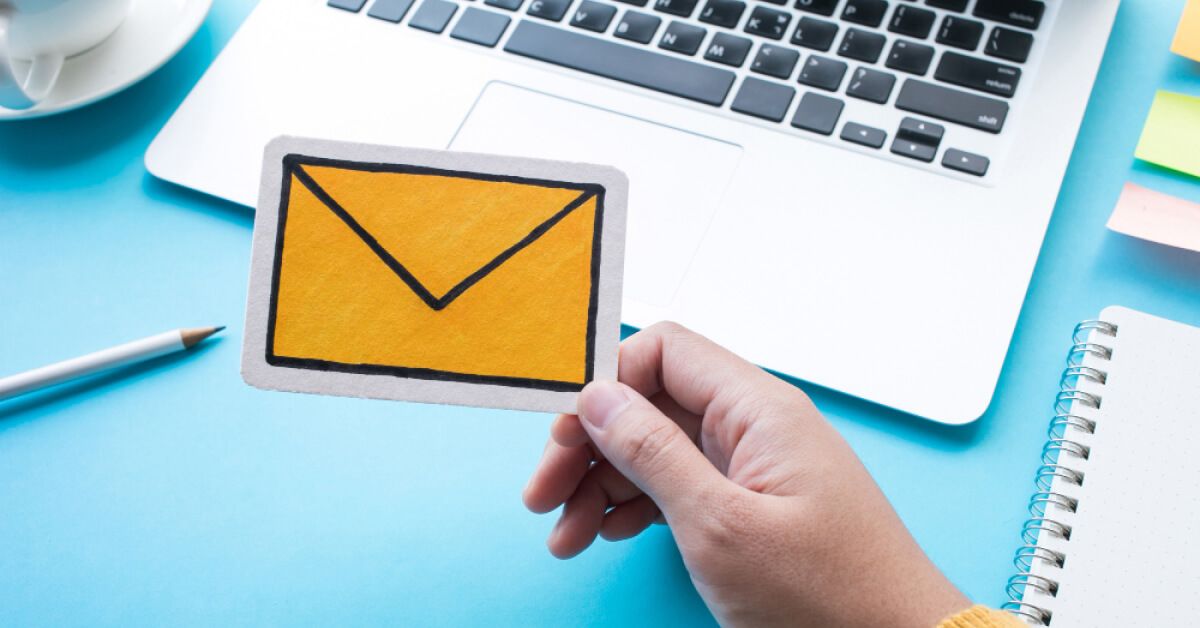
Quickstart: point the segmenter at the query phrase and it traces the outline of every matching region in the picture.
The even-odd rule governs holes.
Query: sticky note
[[[1189,0],[1186,5],[1181,16],[1171,47],[1171,52],[1200,62],[1200,0]]]
[[[242,375],[251,385],[271,389],[489,407],[574,413],[578,390],[595,378],[616,378],[627,181],[612,167],[443,151],[419,150],[288,137],[275,139],[267,148],[255,229]]]
[[[1137,158],[1168,168],[1200,177],[1200,98],[1163,90],[1158,90],[1145,123],[1135,153]]]
[[[1192,202],[1130,183],[1126,183],[1107,225],[1111,230],[1142,239],[1194,251],[1200,251],[1200,203]]]

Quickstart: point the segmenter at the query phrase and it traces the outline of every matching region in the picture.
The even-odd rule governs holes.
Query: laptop
[[[963,425],[981,416],[990,404],[1117,7],[1116,0],[715,0],[262,0],[153,142],[146,155],[147,169],[160,178],[243,204],[255,204],[263,145],[281,134],[612,164],[631,178],[623,322],[642,327],[664,318],[681,322],[766,368],[935,421]]]

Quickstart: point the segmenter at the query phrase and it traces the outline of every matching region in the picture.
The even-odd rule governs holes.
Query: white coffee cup
[[[12,109],[26,109],[35,105],[49,94],[57,80],[65,59],[90,49],[103,41],[115,31],[126,17],[131,0],[0,0],[0,107]],[[28,65],[28,73],[18,71],[17,61]]]

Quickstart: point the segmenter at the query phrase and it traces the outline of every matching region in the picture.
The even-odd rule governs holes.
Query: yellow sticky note
[[[1174,53],[1200,62],[1200,0],[1189,0],[1184,8],[1171,48]]]
[[[1111,230],[1142,239],[1194,251],[1200,251],[1200,204],[1175,197],[1130,183],[1126,183],[1107,225]]]
[[[577,394],[590,380],[616,377],[626,180],[610,167],[463,153],[398,148],[284,137],[267,145],[256,226],[242,372],[247,383],[268,389],[529,410],[575,412]]]
[[[1195,176],[1200,176],[1200,98],[1162,90],[1158,90],[1145,124],[1134,155],[1139,159]]]

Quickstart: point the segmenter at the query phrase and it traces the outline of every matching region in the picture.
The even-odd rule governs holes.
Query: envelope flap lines
[[[338,161],[290,155],[284,159],[286,177],[303,186],[335,214],[430,307],[439,311],[509,258],[532,243],[592,197],[602,193],[601,186],[442,170],[411,166]]]

